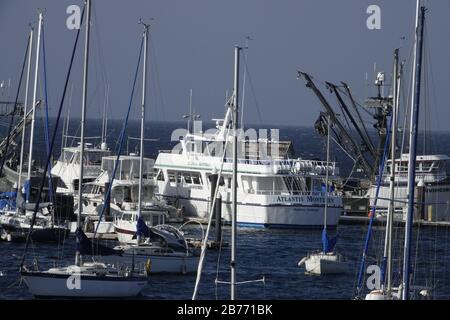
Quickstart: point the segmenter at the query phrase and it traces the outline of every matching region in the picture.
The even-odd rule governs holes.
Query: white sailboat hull
[[[342,259],[340,255],[336,254],[329,254],[319,253],[317,254],[312,254],[305,259],[305,260],[300,262],[299,265],[304,261],[306,271],[311,274],[321,275],[328,274],[339,274],[347,272],[347,264]]]
[[[23,272],[22,277],[32,295],[36,297],[63,297],[96,298],[134,297],[138,295],[147,284],[143,277],[135,278],[127,278],[111,276],[99,276],[83,275],[79,276],[79,286],[77,287],[74,285],[77,275],[69,274],[54,274],[46,272]]]
[[[146,271],[146,265],[148,260],[150,260],[150,274],[167,273],[180,274],[184,274],[196,272],[198,267],[199,257],[193,256],[167,255],[134,255],[135,265],[135,270],[141,272]],[[132,255],[125,254],[121,257],[109,256],[102,257],[103,262],[110,264],[130,264],[133,258]]]

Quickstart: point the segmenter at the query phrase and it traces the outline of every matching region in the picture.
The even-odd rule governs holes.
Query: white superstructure
[[[447,155],[417,155],[416,161],[415,196],[417,204],[415,218],[431,221],[450,221],[450,209],[448,205],[450,198],[450,181],[447,175],[447,169],[450,159]],[[406,212],[407,200],[408,158],[408,154],[401,154],[403,155],[395,160],[395,210],[397,219],[403,219],[402,215]],[[378,212],[383,213],[387,210],[389,199],[389,182],[390,172],[392,168],[392,161],[388,160],[385,172],[382,178],[377,204]],[[373,206],[376,192],[376,185],[372,185],[369,189],[368,194],[370,198],[370,205]]]
[[[325,189],[325,176],[327,169],[331,182],[339,172],[335,163],[300,159],[289,159],[286,143],[268,139],[239,142],[242,155],[238,160],[238,209],[237,220],[240,225],[283,228],[302,227],[323,227],[324,221]],[[232,195],[231,194],[232,168],[231,153],[231,142],[227,133],[231,117],[230,108],[224,119],[217,121],[217,131],[211,134],[187,134],[180,140],[180,144],[170,152],[160,152],[155,163],[157,185],[159,195],[182,210],[188,216],[207,217],[210,203],[211,191],[210,175],[222,172],[219,189],[222,200],[222,216],[226,221],[230,221]],[[341,195],[332,191],[328,197],[328,206],[327,225],[333,228],[337,225],[342,208]],[[226,147],[225,158],[221,150]]]
[[[59,158],[56,162],[51,171],[52,176],[56,176],[60,178],[63,184],[57,186],[57,193],[66,193],[75,195],[78,190],[79,180],[80,156],[81,147],[77,147],[68,147],[64,148]],[[84,162],[83,183],[91,182],[97,178],[101,172],[101,168],[102,158],[111,154],[111,152],[105,148],[100,148],[94,147],[89,143],[85,143],[84,156]]]

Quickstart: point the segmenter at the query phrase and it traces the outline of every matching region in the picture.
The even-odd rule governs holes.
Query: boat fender
[[[148,258],[145,264],[145,269],[147,276],[150,274],[151,270],[151,260],[152,259]]]
[[[308,257],[306,257],[302,258],[298,263],[298,266],[301,267],[305,262],[307,258]]]

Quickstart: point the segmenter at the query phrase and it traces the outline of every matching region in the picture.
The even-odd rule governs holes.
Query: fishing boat
[[[325,206],[325,193],[321,190],[327,173],[331,182],[339,176],[339,170],[335,163],[315,160],[294,159],[292,143],[272,138],[268,139],[258,138],[247,140],[241,137],[239,144],[238,169],[238,211],[237,222],[240,226],[251,227],[282,228],[319,228],[323,226]],[[224,119],[216,120],[216,129],[205,132],[189,132],[181,138],[178,145],[171,151],[160,151],[155,162],[156,180],[158,187],[158,196],[181,210],[184,216],[207,218],[211,201],[211,176],[217,173],[223,164],[223,174],[219,182],[219,192],[222,198],[222,216],[228,224],[231,220],[231,186],[233,166],[229,149],[223,147],[232,138],[226,134],[232,124],[232,110],[228,107]],[[341,193],[329,190],[328,195],[328,205],[327,224],[330,229],[337,226],[342,209]]]
[[[31,270],[24,265],[26,254],[29,244],[30,237],[28,235],[25,249],[20,268],[22,278],[34,296],[43,297],[78,297],[82,298],[99,297],[129,297],[138,295],[147,284],[147,278],[142,275],[136,275],[133,269],[126,272],[108,267],[100,263],[87,263],[82,261],[82,253],[81,239],[77,236],[77,250],[75,256],[75,264],[64,267],[51,268],[45,271]],[[83,12],[87,17],[85,27],[86,32],[85,39],[83,87],[81,122],[81,128],[80,159],[84,159],[84,130],[87,96],[87,83],[88,65],[91,5],[91,1],[87,0]],[[53,135],[50,150],[44,170],[43,181],[48,170],[50,157],[53,149],[57,128],[56,124]],[[83,171],[84,163],[80,160],[79,173],[80,178],[78,200],[82,202],[81,192],[83,183]],[[77,230],[79,235],[83,234],[81,230],[81,205],[77,217]],[[62,106],[62,102],[58,111],[57,123],[59,122]],[[73,54],[75,52],[80,30],[78,30]],[[33,222],[37,213],[38,201],[34,213]],[[70,74],[71,66],[65,84],[65,89]],[[40,13],[40,23],[42,20],[42,13]],[[71,67],[73,62],[72,58]]]

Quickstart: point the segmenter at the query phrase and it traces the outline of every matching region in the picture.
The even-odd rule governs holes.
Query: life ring
[[[151,271],[151,260],[152,259],[148,258],[145,264],[145,269],[147,276],[149,276]]]

